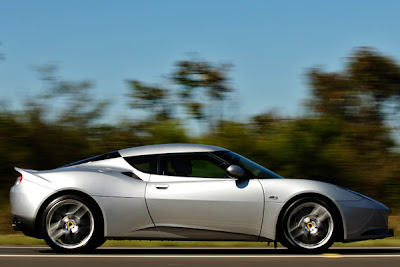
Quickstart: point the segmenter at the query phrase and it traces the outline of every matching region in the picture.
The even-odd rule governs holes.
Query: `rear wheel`
[[[96,206],[89,201],[79,196],[73,195],[67,195],[56,198],[48,205],[43,214],[42,221],[42,230],[46,242],[53,250],[68,252],[78,251],[94,249],[103,243],[104,241],[102,225],[103,225],[101,215]]]
[[[318,198],[303,198],[292,203],[285,212],[281,222],[282,244],[290,249],[306,252],[320,252],[326,250],[334,243],[335,237],[335,227],[338,226],[337,217],[334,211],[329,204]]]

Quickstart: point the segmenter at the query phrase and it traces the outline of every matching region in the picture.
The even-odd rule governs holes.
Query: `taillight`
[[[22,175],[18,177],[15,183],[15,185],[17,185],[22,182],[23,177],[22,176]]]

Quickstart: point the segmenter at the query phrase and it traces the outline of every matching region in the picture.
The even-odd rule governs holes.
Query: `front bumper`
[[[394,237],[394,230],[393,229],[389,229],[389,233],[388,234],[389,236],[387,237]]]
[[[394,236],[393,230],[388,228],[388,217],[390,213],[390,209],[384,205],[374,200],[365,198],[358,201],[343,201],[338,203],[341,210],[344,222],[344,238],[343,242],[348,242],[372,239],[380,239]]]

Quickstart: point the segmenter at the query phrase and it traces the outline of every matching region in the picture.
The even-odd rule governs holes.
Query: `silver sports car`
[[[39,171],[15,168],[21,175],[11,189],[10,195],[14,228],[30,236],[44,239],[51,248],[60,251],[79,251],[93,249],[103,244],[106,239],[169,240],[222,240],[279,242],[290,249],[319,252],[328,248],[335,242],[347,242],[393,236],[393,230],[388,230],[388,217],[390,210],[381,203],[355,192],[334,185],[316,181],[284,178],[242,156],[220,147],[191,144],[168,144],[130,148],[112,152],[73,163],[53,170]]]

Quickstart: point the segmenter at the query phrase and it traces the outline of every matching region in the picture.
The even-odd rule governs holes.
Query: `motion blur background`
[[[244,155],[285,177],[303,178],[325,181],[349,188],[379,200],[391,208],[394,215],[400,214],[400,63],[400,38],[398,34],[400,2],[394,1],[335,1],[331,3],[320,1],[144,1],[71,1],[60,3],[52,1],[16,1],[0,0],[0,234],[12,233],[8,192],[18,175],[12,168],[51,169],[88,157],[123,148],[160,143],[200,143],[220,146]]]

